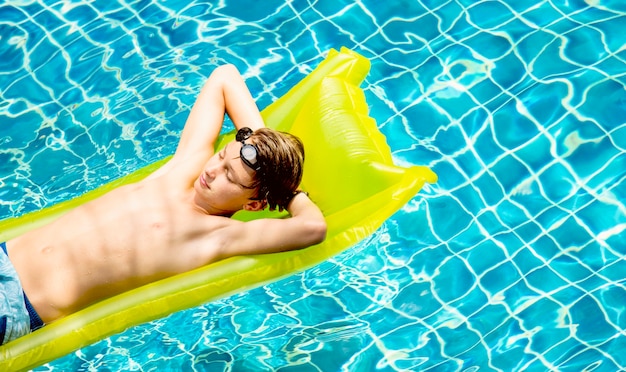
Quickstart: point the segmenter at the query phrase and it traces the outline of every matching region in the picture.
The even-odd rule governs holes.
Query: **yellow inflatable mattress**
[[[343,47],[340,52],[332,50],[320,65],[284,96],[265,109],[262,114],[268,127],[290,132],[300,137],[306,146],[306,160],[302,187],[319,206],[327,219],[328,229],[327,239],[322,243],[304,250],[264,255],[235,257],[147,285],[103,301],[0,347],[0,370],[5,371],[33,368],[133,326],[166,316],[172,313],[259,286],[313,266],[347,249],[372,233],[388,218],[416,195],[425,182],[435,182],[437,177],[430,169],[420,166],[401,168],[393,164],[390,150],[376,124],[368,115],[368,108],[363,91],[358,87],[370,69],[369,60]],[[163,160],[79,197],[42,210],[0,222],[0,241],[4,241],[52,220],[70,209],[121,185],[137,181],[151,173],[168,159]],[[278,215],[274,212],[239,213],[234,217],[243,220]],[[220,147],[232,138],[232,133],[223,136]]]

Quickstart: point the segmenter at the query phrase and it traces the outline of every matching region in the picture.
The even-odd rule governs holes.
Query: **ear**
[[[247,211],[259,211],[264,210],[267,204],[267,200],[251,200],[243,206],[243,209]]]

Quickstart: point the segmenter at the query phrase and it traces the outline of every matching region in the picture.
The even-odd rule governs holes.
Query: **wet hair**
[[[255,199],[266,200],[271,210],[278,208],[279,210],[286,209],[298,189],[303,175],[304,155],[304,147],[300,139],[288,133],[278,131],[268,128],[259,128],[250,137],[250,141],[256,146],[258,153],[258,159],[261,168],[256,172],[251,186],[258,190]]]

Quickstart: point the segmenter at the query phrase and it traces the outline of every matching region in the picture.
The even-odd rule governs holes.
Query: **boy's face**
[[[233,141],[220,151],[215,154],[208,160],[199,176],[194,183],[196,204],[212,215],[229,215],[241,209],[249,209],[249,203],[259,203],[250,199],[255,196],[256,190],[251,187],[255,171],[244,164],[240,158],[241,143]]]

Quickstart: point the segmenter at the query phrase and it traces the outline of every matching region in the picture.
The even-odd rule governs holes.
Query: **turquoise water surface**
[[[275,283],[130,329],[37,369],[43,371],[91,370],[132,371],[172,370],[225,371],[546,371],[614,371],[626,368],[626,56],[626,6],[621,0],[553,1],[402,1],[147,1],[22,1],[0,4],[0,218],[19,215],[78,195],[173,152],[184,121],[201,85],[215,66],[226,62],[237,64],[262,109],[285,92],[319,64],[329,49],[345,46],[371,59],[372,69],[363,86],[371,111],[400,165],[427,165],[439,174],[439,183],[427,187],[369,238],[330,261]]]

